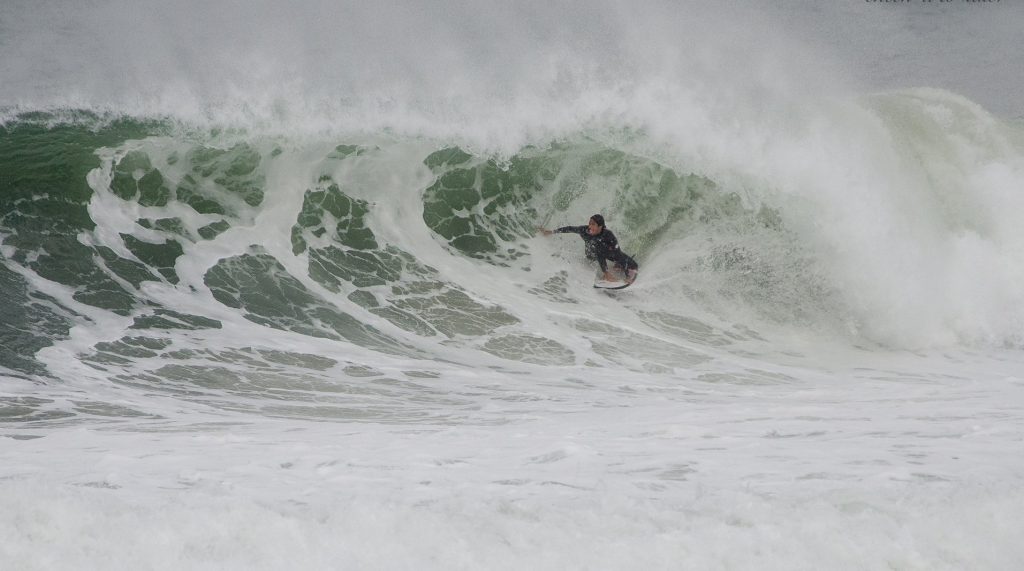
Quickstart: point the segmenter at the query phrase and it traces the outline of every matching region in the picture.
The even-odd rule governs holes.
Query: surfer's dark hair
[[[600,227],[604,228],[605,226],[605,222],[603,216],[600,214],[595,214],[589,219],[594,222]]]

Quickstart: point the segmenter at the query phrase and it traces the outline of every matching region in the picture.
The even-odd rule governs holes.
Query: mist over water
[[[661,109],[685,107],[679,96],[699,97],[707,103],[724,96],[764,100],[773,81],[784,84],[803,69],[811,56],[770,31],[770,24],[758,10],[726,5],[651,3],[632,8],[615,2],[506,4],[472,2],[435,4],[388,2],[359,6],[327,2],[307,4],[301,10],[274,3],[157,3],[100,3],[70,7],[62,3],[13,5],[4,8],[9,50],[3,62],[5,81],[0,100],[28,108],[74,107],[266,127],[292,132],[393,129],[401,133],[458,136],[508,151],[531,135],[558,136],[590,120],[616,120],[635,108],[643,93]]]
[[[1024,9],[1013,2],[882,5],[863,2],[640,2],[307,2],[17,2],[0,5],[0,533],[0,562],[19,568],[431,568],[1012,569],[1024,564],[1012,521],[1021,508],[1024,344],[1024,143],[1015,52],[1023,39]],[[535,228],[582,224],[598,211],[641,267],[639,282],[614,295],[592,289],[593,271],[575,235],[538,236]]]
[[[64,106],[203,119],[265,123],[307,130],[379,126],[359,122],[375,120],[401,130],[414,118],[436,125],[496,127],[493,111],[502,110],[513,125],[532,111],[557,124],[623,109],[606,108],[624,96],[631,109],[642,90],[663,87],[660,97],[671,99],[675,88],[735,107],[734,96],[771,103],[771,89],[784,89],[800,105],[813,103],[823,90],[842,92],[934,86],[964,94],[1001,115],[1021,116],[1011,55],[1021,39],[1022,6],[1007,1],[999,6],[929,5],[887,6],[850,2],[784,2],[758,8],[741,2],[645,2],[636,6],[612,2],[525,3],[453,2],[437,3],[383,2],[365,6],[330,2],[305,2],[301,8],[278,3],[126,2],[18,2],[5,3],[0,21],[5,52],[0,64],[5,81],[0,88],[0,101],[30,108]]]

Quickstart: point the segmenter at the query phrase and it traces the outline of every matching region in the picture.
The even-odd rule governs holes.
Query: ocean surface
[[[1024,84],[1018,68],[1024,42],[1024,4],[1017,2],[778,2],[758,7],[739,2],[153,2],[14,0],[0,4],[0,569],[772,569],[1024,569],[1024,222]],[[595,268],[575,235],[541,236],[536,229],[583,224],[599,212],[641,268],[636,285],[615,293],[594,290]]]

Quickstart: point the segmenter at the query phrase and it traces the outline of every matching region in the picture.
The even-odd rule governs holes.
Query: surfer
[[[565,226],[552,231],[542,227],[537,228],[543,235],[548,236],[554,233],[574,233],[580,235],[585,243],[585,253],[588,260],[597,261],[603,273],[603,280],[608,281],[618,281],[608,268],[607,261],[613,262],[616,269],[624,275],[626,284],[631,284],[636,278],[638,271],[638,264],[632,258],[621,251],[616,238],[612,232],[606,228],[604,219],[601,214],[595,214],[590,219],[587,226]]]

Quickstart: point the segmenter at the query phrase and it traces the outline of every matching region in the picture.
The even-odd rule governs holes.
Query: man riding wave
[[[565,226],[552,231],[544,228],[537,228],[543,235],[548,236],[554,233],[574,233],[580,235],[585,243],[585,253],[588,260],[597,261],[603,273],[603,280],[608,281],[618,281],[608,267],[607,262],[611,261],[616,269],[622,273],[627,284],[631,284],[636,278],[638,271],[638,265],[634,259],[621,251],[616,238],[612,232],[606,228],[604,219],[601,214],[595,214],[589,220],[587,226]]]

